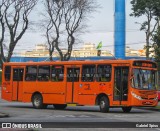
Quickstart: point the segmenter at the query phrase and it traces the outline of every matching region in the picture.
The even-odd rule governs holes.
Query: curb
[[[0,113],[0,118],[9,117],[9,114],[4,113]]]

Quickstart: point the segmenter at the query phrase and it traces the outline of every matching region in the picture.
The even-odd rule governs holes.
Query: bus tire
[[[102,96],[100,99],[99,103],[100,111],[104,113],[109,112],[109,101],[107,97],[106,96]]]
[[[66,108],[68,106],[65,104],[55,104],[53,105],[55,109],[57,109],[62,110]]]
[[[125,113],[129,113],[131,111],[132,107],[122,107],[123,112]]]
[[[47,108],[47,105],[43,104],[43,98],[41,94],[34,94],[32,98],[32,103],[34,108],[36,109],[40,109]]]

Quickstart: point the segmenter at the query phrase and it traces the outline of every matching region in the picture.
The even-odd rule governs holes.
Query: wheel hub
[[[103,108],[105,108],[105,102],[103,101],[100,102],[100,107]]]
[[[37,107],[38,106],[40,105],[40,100],[37,98],[35,98],[34,103]]]

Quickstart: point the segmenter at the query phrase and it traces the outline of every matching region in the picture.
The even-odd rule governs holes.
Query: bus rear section
[[[10,101],[22,101],[23,91],[23,83],[24,71],[24,67],[16,68],[18,67],[10,66],[4,66],[3,72],[2,75],[2,99],[4,99]]]

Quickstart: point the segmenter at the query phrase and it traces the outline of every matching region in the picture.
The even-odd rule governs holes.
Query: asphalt
[[[4,113],[0,112],[0,118],[9,117],[9,114]],[[1,98],[1,85],[0,87],[0,100]]]
[[[140,109],[149,110],[156,111],[160,111],[160,108],[155,108],[157,107],[153,108],[155,107],[140,107],[142,108],[137,107]],[[9,114],[4,113],[0,112],[0,118],[9,117]],[[160,105],[160,102],[159,103]]]

